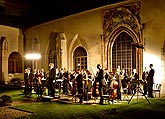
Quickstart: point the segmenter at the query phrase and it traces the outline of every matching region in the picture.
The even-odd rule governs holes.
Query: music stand
[[[145,96],[142,90],[139,85],[140,85],[140,81],[141,80],[137,79],[138,87],[137,85],[136,92],[135,91],[128,102],[128,105],[132,99],[137,92],[137,102],[138,102],[138,97],[139,95],[138,94],[141,93],[142,93],[142,97],[143,95],[150,105],[150,103],[148,99],[147,100],[146,94]]]

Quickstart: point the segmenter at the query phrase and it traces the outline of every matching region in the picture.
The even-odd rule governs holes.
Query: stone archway
[[[124,32],[128,34],[132,39],[134,44],[137,46],[143,46],[143,42],[142,35],[140,19],[139,14],[140,9],[140,5],[137,1],[137,3],[128,4],[114,8],[106,10],[104,15],[103,30],[104,51],[104,53],[103,59],[107,63],[105,64],[108,69],[108,70],[112,71],[112,51],[113,45],[115,42],[115,41],[120,34]],[[140,77],[141,76],[142,70],[142,56],[143,50],[142,50],[138,48],[136,50],[136,68],[139,73]]]

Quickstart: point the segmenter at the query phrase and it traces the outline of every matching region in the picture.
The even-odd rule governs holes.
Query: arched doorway
[[[87,53],[85,49],[82,47],[81,46],[77,47],[74,51],[73,60],[73,65],[75,66],[72,66],[76,69],[87,69]]]
[[[123,32],[119,34],[116,39],[113,45],[112,50],[112,71],[116,71],[117,66],[119,66],[122,68],[120,69],[125,69],[125,71],[132,71],[132,69],[136,68],[136,49],[133,44],[133,40],[130,35],[124,32]]]

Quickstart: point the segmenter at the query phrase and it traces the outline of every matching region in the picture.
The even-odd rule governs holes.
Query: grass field
[[[135,99],[131,100],[131,101],[128,105],[128,102],[124,102],[124,101],[119,104],[102,105],[96,104],[80,104],[78,103],[68,104],[61,101],[43,102],[39,102],[33,101],[22,103],[18,105],[13,106],[12,108],[15,108],[21,110],[32,112],[33,113],[24,117],[20,117],[19,119],[152,119],[157,119],[161,118],[162,119],[165,115],[165,98],[151,98],[147,99],[149,100],[151,104],[148,103],[145,98],[143,98],[138,101]],[[11,96],[13,101],[18,101],[25,100],[25,98],[22,91],[17,89],[18,90],[11,90],[5,91],[7,90],[1,90],[0,92],[0,96],[4,94],[7,94]],[[33,94],[33,96],[29,99],[32,100],[37,98],[37,96]]]

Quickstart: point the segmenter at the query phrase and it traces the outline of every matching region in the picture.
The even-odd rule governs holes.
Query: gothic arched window
[[[11,73],[22,73],[22,59],[21,55],[17,52],[13,52],[9,55],[8,64],[8,72]]]
[[[112,49],[112,71],[116,71],[117,66],[120,66],[123,70],[123,68],[127,71],[132,71],[133,68],[136,68],[136,49],[137,48],[133,47],[133,41],[132,39],[127,33],[123,32],[124,33],[119,34],[116,40],[115,41],[115,42]]]
[[[82,47],[80,46],[75,49],[73,57],[74,61],[74,68],[77,69],[77,68],[82,69],[87,69],[87,53],[85,49]]]

